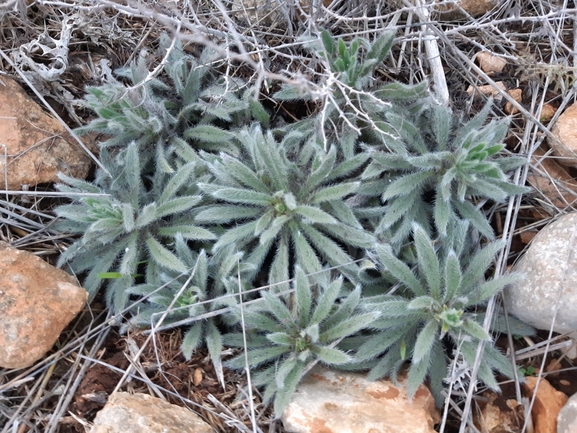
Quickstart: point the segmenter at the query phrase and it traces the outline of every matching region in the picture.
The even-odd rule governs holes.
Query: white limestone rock
[[[557,423],[557,433],[577,433],[577,394],[570,397],[558,414]]]
[[[509,312],[538,329],[549,330],[553,321],[553,330],[560,333],[577,332],[577,314],[575,314],[577,303],[577,213],[571,213],[563,216],[556,221],[543,228],[532,241],[528,249],[520,260],[516,264],[513,270],[523,275],[516,283],[505,289],[505,301]]]
[[[133,394],[122,392],[118,392],[111,395],[106,405],[96,416],[90,433],[185,433],[214,433],[213,429],[196,414],[182,407],[171,404],[165,401],[147,394],[137,393]]]
[[[401,385],[397,386],[390,381],[386,380],[371,382],[366,380],[364,374],[344,373],[316,367],[302,380],[298,387],[282,417],[282,421],[287,432],[294,433],[347,433],[368,432],[391,433],[434,433],[434,424],[439,422],[439,415],[435,407],[434,400],[429,390],[422,384],[411,401],[408,400],[405,388]]]

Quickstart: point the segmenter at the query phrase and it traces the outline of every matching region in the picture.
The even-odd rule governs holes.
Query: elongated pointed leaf
[[[215,198],[225,200],[234,203],[250,204],[262,206],[268,206],[273,202],[272,198],[269,194],[246,189],[227,187],[219,189],[212,194]]]
[[[222,158],[228,174],[247,187],[260,192],[269,192],[269,188],[254,171],[241,162],[223,153],[220,157]]]
[[[143,207],[140,212],[136,219],[135,224],[136,228],[141,228],[146,226],[151,223],[157,219],[156,212],[156,203],[153,202]]]
[[[171,178],[163,190],[158,201],[162,204],[163,203],[175,197],[177,192],[188,180],[192,175],[196,164],[192,163],[189,163],[180,168]]]
[[[494,242],[487,245],[472,258],[463,274],[461,289],[463,294],[467,293],[471,288],[483,281],[485,273],[494,260],[496,255],[504,246],[504,241],[497,241],[499,242]]]
[[[323,202],[342,199],[356,190],[359,186],[361,182],[351,182],[347,183],[343,183],[336,185],[320,189],[315,192],[309,202],[313,204],[318,204]]]
[[[406,383],[407,395],[409,399],[412,399],[419,387],[424,381],[428,373],[430,364],[431,352],[428,350],[418,362],[413,362],[411,365]]]
[[[213,205],[199,212],[195,217],[195,221],[202,223],[218,224],[227,223],[232,221],[251,218],[257,216],[263,212],[262,208],[256,207],[251,207],[239,205]]]
[[[150,236],[146,241],[147,246],[151,256],[157,263],[165,267],[179,272],[183,272],[187,270],[187,266],[182,263],[178,257],[177,257],[154,238]]]
[[[307,239],[293,222],[289,222],[289,227],[296,257],[296,263],[304,269],[306,273],[312,273],[321,270],[321,264],[317,255],[309,243]]]
[[[202,142],[213,143],[217,143],[226,142],[230,141],[233,137],[231,133],[220,128],[210,125],[197,125],[199,126],[192,127],[188,129],[184,132],[184,137],[189,138],[196,139]]]
[[[378,311],[370,313],[359,314],[342,321],[329,329],[321,335],[321,338],[328,343],[329,342],[352,335],[361,330],[369,327],[376,320],[379,315]]]
[[[520,274],[508,274],[483,283],[468,295],[469,300],[467,305],[473,305],[481,303],[492,297],[500,291],[507,285],[514,283],[520,279]]]
[[[271,347],[249,350],[248,353],[248,358],[249,366],[254,367],[266,362],[276,359],[289,351],[288,347],[282,346],[271,346]],[[240,354],[240,355],[226,362],[226,365],[234,369],[243,369],[245,366],[245,358],[244,354]]]
[[[132,207],[127,203],[123,203],[122,208],[123,223],[125,232],[131,232],[135,227],[135,222],[134,213]]]
[[[492,228],[485,217],[474,205],[467,201],[462,202],[455,199],[451,201],[452,205],[456,208],[463,218],[463,219],[467,220],[483,235],[490,239],[494,239],[494,233]]]
[[[262,297],[267,307],[268,311],[272,314],[282,323],[287,327],[294,324],[294,319],[291,313],[285,304],[278,297],[271,294],[267,292],[262,292]]]
[[[320,360],[324,363],[330,365],[340,365],[345,364],[351,361],[352,357],[339,349],[321,346],[316,346],[311,350],[317,357]]]
[[[433,298],[438,299],[440,298],[440,291],[441,279],[439,262],[435,250],[431,241],[423,229],[419,226],[414,226],[413,235],[417,252],[418,264],[420,275],[424,277],[428,284],[429,292]]]
[[[396,279],[403,284],[417,296],[424,296],[426,293],[421,283],[406,264],[398,259],[393,255],[391,247],[388,245],[377,246],[377,252],[384,266],[393,276]]]
[[[181,344],[181,348],[183,355],[186,360],[190,360],[194,351],[199,347],[202,341],[203,329],[203,322],[198,321],[192,327],[187,330],[184,336]]]
[[[266,338],[270,340],[272,342],[279,345],[286,346],[291,346],[294,342],[293,340],[287,333],[283,332],[276,332],[274,333],[270,333],[266,335]]]
[[[444,296],[444,302],[447,303],[460,292],[461,280],[461,268],[459,260],[454,252],[450,250],[445,261],[444,274],[445,291]]]
[[[200,196],[188,196],[184,197],[181,197],[169,200],[161,204],[156,207],[156,218],[160,218],[189,210],[190,209],[200,202],[201,198]]]
[[[489,341],[491,340],[490,336],[487,333],[479,324],[472,320],[467,319],[462,322],[461,328],[467,333],[473,337],[480,340]]]
[[[282,390],[277,390],[274,403],[274,411],[276,417],[280,417],[285,409],[288,405],[293,394],[296,388],[302,377],[305,364],[299,361],[294,368],[288,373],[284,382],[284,386]]]
[[[317,304],[313,312],[310,323],[315,324],[320,324],[328,316],[334,305],[334,303],[338,296],[340,292],[342,285],[342,280],[335,280],[327,287],[317,299]]]
[[[296,298],[299,326],[302,328],[306,326],[309,322],[312,304],[312,297],[311,290],[309,287],[308,279],[305,273],[301,267],[297,266],[295,270],[295,281],[294,283]]]
[[[383,200],[387,200],[394,197],[407,195],[417,190],[422,189],[427,181],[433,177],[433,173],[428,171],[423,171],[401,177],[390,184],[386,189],[382,197]]]
[[[181,225],[175,226],[162,227],[158,229],[158,234],[162,236],[166,236],[175,237],[179,233],[184,239],[205,240],[213,240],[218,239],[216,235],[210,231],[201,227],[196,226],[192,225]]]
[[[416,341],[414,351],[412,357],[412,363],[415,364],[421,361],[429,354],[437,336],[440,326],[439,322],[433,319],[428,322],[420,331]]]

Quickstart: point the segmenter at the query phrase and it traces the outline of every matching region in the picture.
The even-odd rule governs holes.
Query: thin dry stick
[[[444,105],[448,105],[450,98],[444,71],[436,38],[431,30],[429,23],[430,21],[430,13],[427,7],[423,4],[423,0],[415,0],[417,8],[415,10],[422,24],[423,39],[428,63],[431,70],[432,79],[439,101]],[[412,6],[408,0],[402,0],[406,6]]]
[[[245,368],[247,380],[248,395],[250,411],[250,417],[253,429],[253,433],[257,433],[257,428],[254,405],[252,389],[251,374],[249,365],[246,333],[246,329],[244,315],[244,307],[242,299],[242,287],[240,275],[240,262],[238,262],[237,267],[237,273],[239,296],[240,311],[242,328],[243,343],[244,347]]]

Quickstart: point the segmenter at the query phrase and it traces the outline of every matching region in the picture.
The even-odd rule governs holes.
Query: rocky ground
[[[394,1],[332,1],[292,4],[289,13],[272,1],[197,2],[193,5],[169,2],[116,3],[103,0],[64,2],[12,0],[0,6],[0,259],[0,297],[1,321],[0,345],[0,427],[3,432],[36,432],[131,431],[117,421],[122,418],[132,425],[170,425],[176,431],[336,432],[341,431],[471,432],[494,433],[509,432],[568,433],[577,430],[575,350],[567,334],[577,331],[574,310],[577,261],[574,251],[576,228],[573,203],[577,197],[576,139],[574,2],[558,0],[517,2],[459,1],[462,10],[455,10],[454,2]],[[468,388],[455,386],[445,408],[435,410],[425,387],[408,403],[403,389],[386,381],[374,385],[352,375],[315,371],[303,385],[302,394],[316,395],[312,402],[296,400],[282,422],[273,418],[256,389],[247,394],[245,374],[225,370],[225,388],[220,385],[207,353],[199,351],[187,362],[179,351],[182,336],[179,329],[152,333],[137,329],[119,329],[120,318],[107,311],[100,297],[84,307],[85,292],[76,286],[76,279],[51,266],[72,239],[53,229],[53,208],[67,199],[53,188],[59,172],[89,180],[98,161],[96,136],[78,138],[71,130],[86,123],[94,115],[81,104],[85,86],[99,84],[116,69],[155,45],[163,29],[175,32],[195,50],[202,45],[213,45],[234,58],[235,73],[271,89],[284,79],[305,75],[306,53],[299,49],[298,40],[310,28],[323,27],[342,35],[374,31],[374,23],[399,26],[392,60],[378,72],[388,78],[414,83],[428,77],[434,88],[459,113],[476,113],[488,95],[494,97],[498,114],[512,118],[506,149],[529,158],[527,169],[519,172],[517,182],[532,185],[534,191],[520,200],[497,205],[490,209],[494,230],[508,240],[506,263],[524,272],[525,279],[504,294],[508,310],[540,330],[535,338],[519,339],[502,335],[496,344],[522,365],[528,382],[502,382],[502,395],[479,388],[467,396]],[[281,113],[305,112],[313,107],[274,106]],[[190,408],[201,417],[187,416],[173,405]],[[236,46],[233,53],[224,50],[226,41]],[[315,404],[314,418],[304,410]]]

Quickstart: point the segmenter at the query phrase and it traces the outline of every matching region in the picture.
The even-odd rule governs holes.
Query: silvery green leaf
[[[441,293],[440,294],[441,279],[439,263],[435,249],[432,242],[422,228],[421,226],[415,225],[413,230],[413,234],[417,255],[420,274],[424,277],[428,284],[428,289],[431,296],[436,299],[440,299]]]
[[[378,318],[379,314],[378,312],[370,312],[372,313],[367,313],[355,315],[345,320],[343,320],[329,329],[321,335],[322,340],[328,343],[354,334],[363,329],[369,328],[372,323]],[[328,319],[332,318],[330,315]]]
[[[254,234],[255,236],[259,236],[270,224],[273,220],[275,215],[275,211],[271,210],[262,215],[257,221]]]
[[[225,187],[211,193],[215,198],[225,200],[234,203],[251,204],[259,206],[269,206],[272,201],[271,195],[251,190],[239,188]]]
[[[434,221],[438,231],[440,235],[445,236],[447,235],[447,227],[452,216],[452,214],[449,201],[445,201],[442,197],[439,197],[439,192],[437,192],[437,197],[434,204]],[[436,190],[439,191],[439,188]]]
[[[406,308],[410,310],[430,310],[434,308],[439,307],[439,301],[431,296],[420,296],[415,298],[408,302]]]
[[[374,92],[376,97],[386,100],[395,101],[401,101],[406,100],[411,101],[426,97],[428,94],[428,81],[423,81],[416,85],[407,85],[399,82],[387,83],[386,85],[382,86]]]
[[[461,266],[458,258],[456,254],[451,250],[447,255],[445,260],[444,271],[444,281],[445,285],[444,302],[447,303],[451,301],[460,291],[459,289],[461,285]]]
[[[414,349],[412,357],[412,361],[413,365],[422,361],[426,357],[430,354],[431,349],[434,343],[438,336],[440,325],[438,321],[434,319],[432,319],[421,329],[416,340]]]
[[[164,236],[174,237],[179,233],[184,239],[207,240],[213,240],[218,239],[216,235],[210,231],[201,227],[196,226],[192,225],[181,225],[179,226],[172,226],[160,227],[157,231],[159,235]]]
[[[184,336],[180,347],[183,354],[186,360],[190,360],[194,351],[200,346],[202,340],[203,332],[203,322],[200,321],[193,324],[186,332]]]
[[[162,218],[166,216],[186,211],[190,209],[200,202],[201,198],[200,196],[184,196],[169,200],[161,204],[157,205],[156,210],[156,218]]]
[[[498,242],[493,242],[487,245],[472,258],[463,274],[460,294],[467,294],[471,289],[484,280],[484,275],[486,271],[493,262],[497,253],[504,247],[504,241],[496,241]]]
[[[136,219],[135,224],[137,228],[142,228],[148,225],[157,219],[156,214],[156,203],[152,202],[143,207],[140,211]]]
[[[462,218],[468,220],[481,234],[485,236],[489,239],[494,239],[494,233],[492,228],[488,222],[485,217],[474,205],[467,201],[462,202],[458,200],[452,199],[451,203],[456,209],[460,214]]]
[[[291,218],[286,215],[282,215],[275,218],[270,226],[260,234],[260,243],[261,245],[265,244],[269,242],[277,237],[287,221]]]
[[[289,326],[294,323],[294,319],[291,313],[285,304],[278,297],[271,294],[263,290],[262,297],[264,302],[267,307],[267,311],[274,315],[278,320],[279,322],[284,324],[284,326]]]
[[[158,200],[161,204],[169,200],[174,197],[180,188],[189,180],[193,173],[196,164],[190,163],[179,168],[177,172],[172,176],[167,184],[164,188]]]
[[[413,361],[410,368],[406,383],[407,395],[410,400],[413,397],[417,391],[419,387],[424,381],[427,375],[429,368],[430,364],[431,352],[427,351],[418,362],[415,362],[413,356]],[[431,341],[434,342],[434,339]]]
[[[326,176],[326,181],[331,182],[342,177],[349,175],[359,169],[369,158],[369,154],[364,152],[353,156],[342,162],[330,170],[330,171]]]
[[[490,341],[491,339],[485,330],[479,324],[472,320],[465,319],[461,325],[460,328],[468,334],[477,339],[480,340]]]
[[[289,221],[289,228],[291,232],[294,249],[296,257],[296,262],[308,273],[312,273],[321,270],[321,263],[316,253],[313,249],[304,235],[294,223]]]
[[[268,192],[269,188],[259,177],[259,176],[243,163],[223,153],[220,156],[224,163],[228,174],[244,185],[251,188],[256,191],[263,192]]]
[[[322,224],[337,224],[338,222],[334,217],[327,213],[316,207],[305,205],[298,205],[294,210],[294,212],[304,217],[312,222]]]
[[[354,311],[356,310],[361,298],[361,294],[362,290],[360,284],[349,294],[345,300],[340,303],[337,310],[332,313],[326,320],[322,322],[322,328],[323,332],[322,341],[326,342],[331,339],[331,335],[334,331],[333,328],[350,318]],[[381,314],[377,311],[373,311],[373,321]]]
[[[428,171],[420,171],[415,173],[403,176],[390,183],[383,194],[382,199],[387,200],[394,197],[408,195],[421,188],[433,177],[433,173]]]
[[[328,225],[323,227],[323,230],[335,238],[344,242],[349,245],[364,248],[369,248],[373,246],[376,241],[375,236],[371,233],[362,229],[347,226],[343,224],[336,225]]]
[[[479,286],[471,291],[468,295],[469,300],[467,305],[475,305],[484,302],[499,292],[506,286],[520,280],[520,275],[514,273],[512,274],[507,274],[483,283]]]
[[[358,271],[356,265],[352,264],[352,258],[344,252],[341,246],[310,225],[306,224],[300,224],[299,228],[304,234],[320,254],[322,256],[331,264],[340,266],[340,270],[347,275],[356,275]]]
[[[237,205],[213,205],[206,208],[199,212],[195,217],[195,221],[202,223],[221,224],[230,222],[236,220],[248,219],[256,216],[262,213],[262,208]]]
[[[276,344],[284,346],[292,346],[293,344],[293,340],[287,333],[283,332],[275,332],[273,333],[268,333],[266,336],[267,339]]]
[[[403,284],[417,296],[424,296],[426,293],[422,286],[421,282],[418,280],[408,266],[393,255],[390,245],[382,245],[377,247],[377,252],[383,264],[393,277]]]
[[[269,284],[274,284],[273,290],[278,291],[289,290],[289,264],[290,260],[288,243],[285,236],[281,236],[280,241],[278,244],[276,253],[273,260],[269,274]]]
[[[351,361],[352,357],[339,349],[322,346],[315,346],[310,350],[324,363],[330,365],[338,365],[345,364]]]
[[[324,182],[325,182],[332,171],[336,160],[337,154],[335,147],[331,147],[326,154],[319,152],[315,155],[315,159],[312,172],[308,177],[301,189],[299,194],[308,194]]]
[[[123,203],[122,206],[123,223],[125,232],[131,232],[135,227],[134,213],[132,207],[127,203]]]
[[[290,350],[284,346],[273,346],[264,348],[248,350],[248,358],[249,366],[254,367],[269,361],[274,360],[287,353]],[[238,369],[244,369],[245,365],[245,357],[243,353],[226,362],[226,364],[229,368]]]
[[[411,195],[409,196],[401,197],[390,200],[382,219],[381,219],[378,230],[384,230],[391,227],[398,221],[406,216],[414,205],[416,200],[420,200],[419,199],[418,195]]]
[[[288,404],[302,376],[305,365],[303,362],[297,362],[294,368],[287,375],[282,390],[277,390],[274,402],[274,411],[276,417],[280,417]]]
[[[196,139],[200,141],[210,143],[214,143],[227,142],[233,139],[234,136],[229,132],[217,127],[210,125],[199,125],[187,129],[184,133],[184,137],[189,138]]]
[[[308,324],[311,312],[312,302],[312,296],[307,277],[305,273],[301,267],[297,265],[295,269],[295,279],[294,283],[296,298],[299,327],[304,327]]]
[[[187,270],[187,267],[182,263],[178,257],[177,257],[152,236],[146,240],[146,244],[152,258],[161,265],[165,267],[179,272],[183,272]]]
[[[338,296],[340,292],[342,285],[342,279],[338,279],[330,283],[330,285],[319,295],[317,300],[317,304],[313,312],[311,319],[311,324],[320,324],[324,320],[325,320],[331,311]]]
[[[346,196],[354,192],[359,186],[361,182],[348,182],[320,189],[315,192],[310,199],[310,203],[315,204],[323,203],[323,202],[335,200],[342,200]]]
[[[298,361],[295,356],[289,356],[281,362],[276,371],[275,378],[277,390],[281,391],[285,385],[286,378],[291,371],[296,367]]]
[[[131,233],[127,240],[127,246],[125,247],[124,252],[120,266],[120,273],[124,275],[130,275],[135,273],[137,266],[138,255],[139,251],[137,243],[138,239],[138,233]]]

